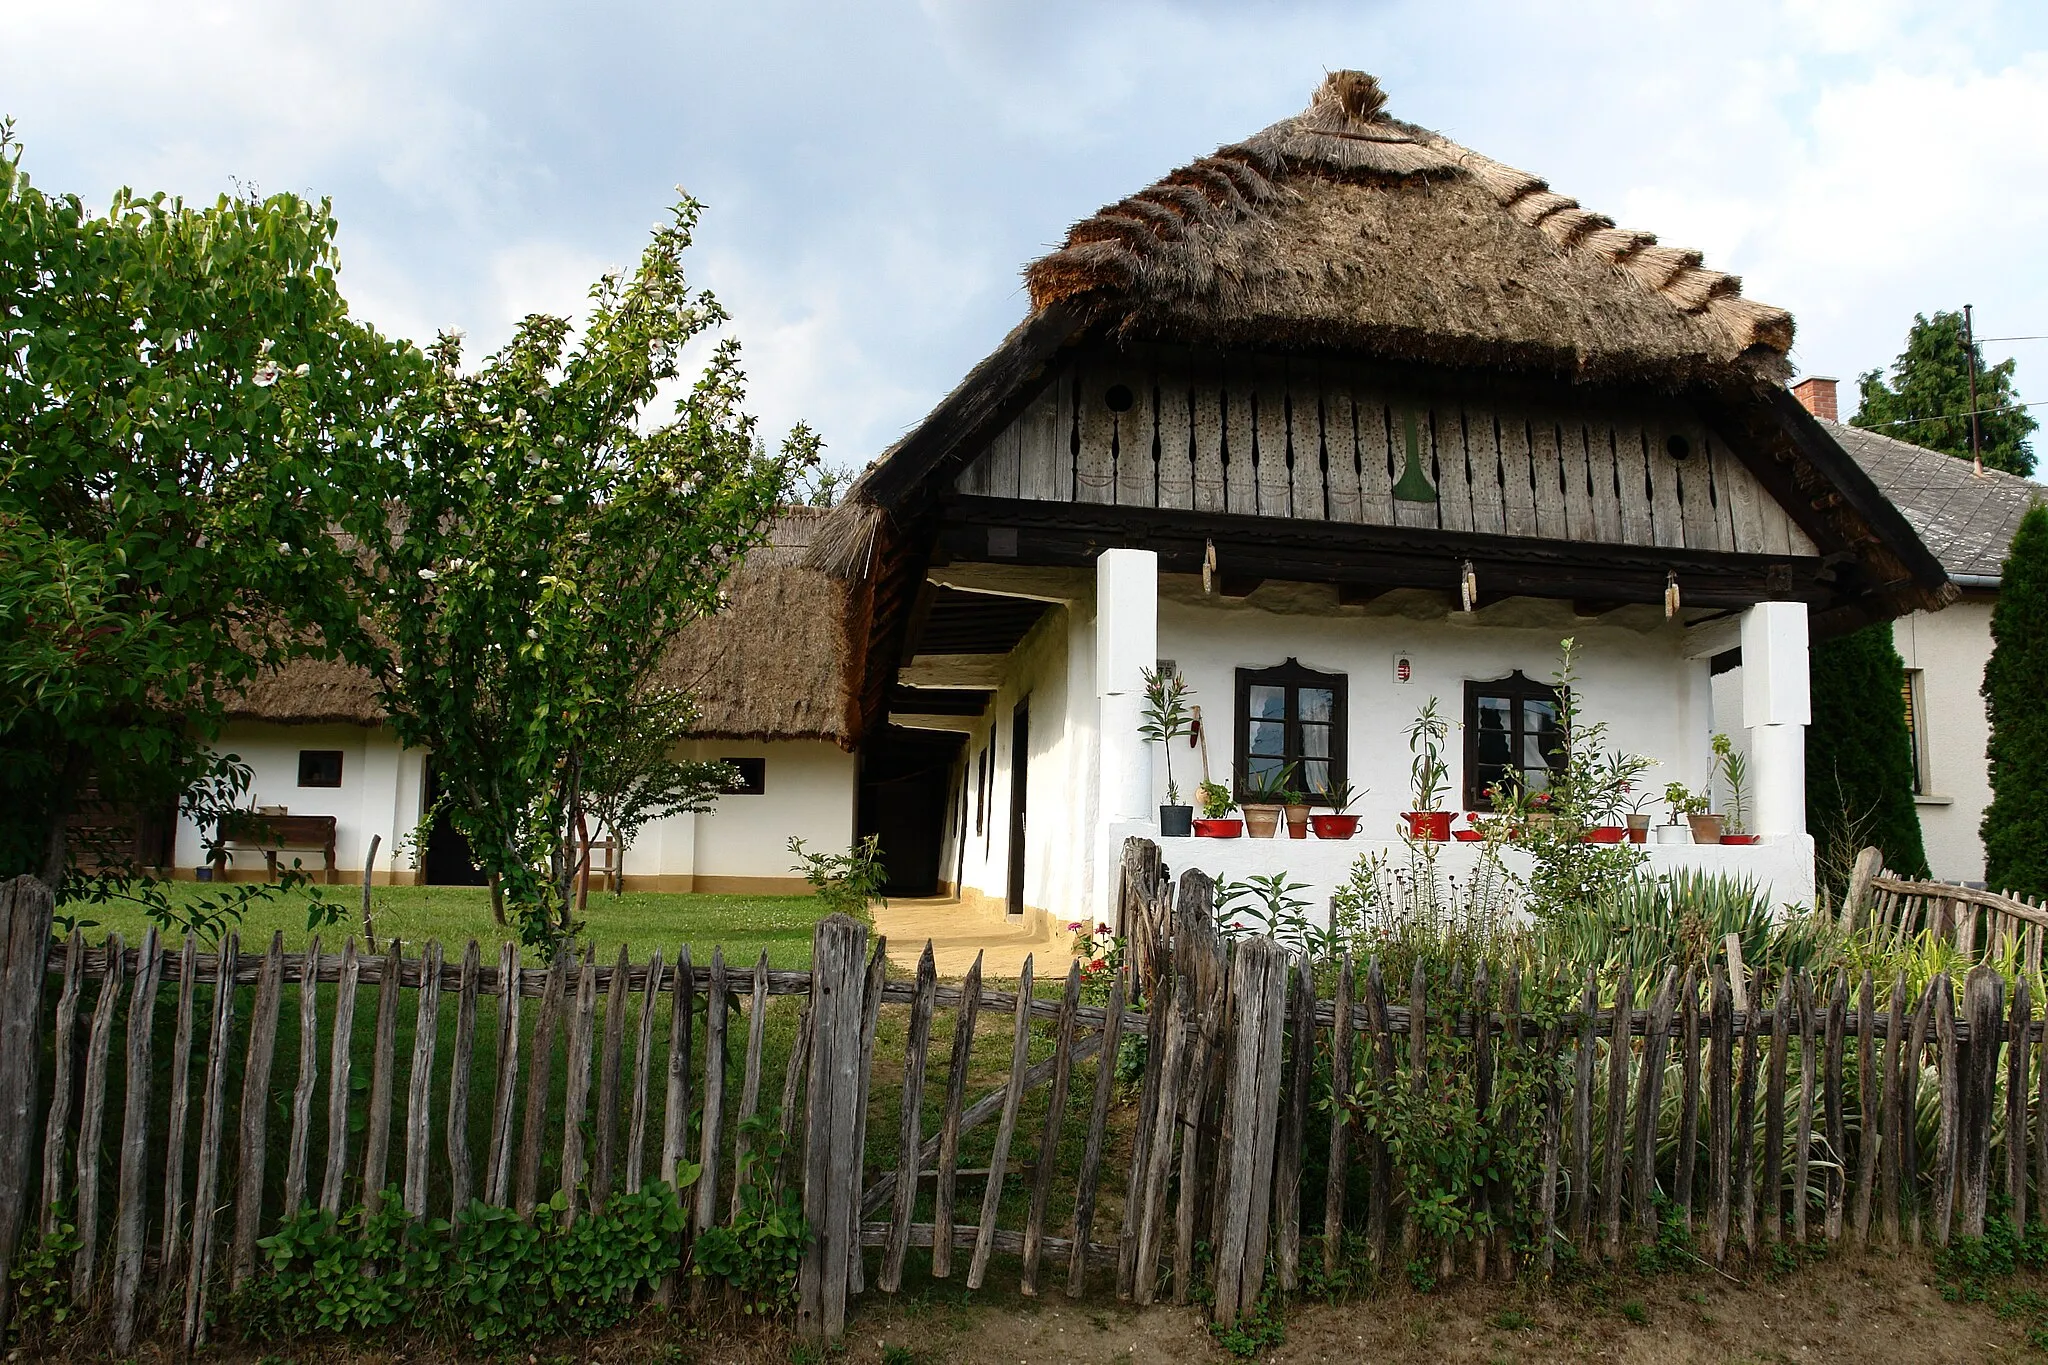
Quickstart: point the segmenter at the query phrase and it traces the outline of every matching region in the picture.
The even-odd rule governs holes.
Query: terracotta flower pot
[[[1295,839],[1306,839],[1308,832],[1308,821],[1311,808],[1305,804],[1289,804],[1283,808],[1285,813],[1289,837]]]
[[[1197,818],[1192,822],[1195,837],[1202,838],[1229,839],[1240,838],[1245,822],[1237,818],[1220,818]]]
[[[1332,813],[1328,814],[1314,814],[1309,817],[1309,823],[1316,837],[1321,840],[1347,840],[1355,835],[1360,819],[1357,815]]]
[[[1419,840],[1437,842],[1450,841],[1453,812],[1443,811],[1410,811],[1403,814],[1408,824],[1410,837]]]
[[[1690,813],[1686,818],[1690,826],[1695,844],[1717,844],[1721,842],[1723,817],[1717,814],[1695,815]]]
[[[1626,818],[1626,828],[1629,841],[1636,844],[1642,844],[1647,841],[1651,818],[1647,813],[1631,813]]]
[[[1274,837],[1282,809],[1278,805],[1256,804],[1245,804],[1242,809],[1247,832],[1251,838],[1268,839]]]

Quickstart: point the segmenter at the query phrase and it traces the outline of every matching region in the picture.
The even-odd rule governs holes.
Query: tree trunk
[[[87,773],[86,753],[82,745],[70,741],[65,748],[65,756],[52,790],[52,798],[48,810],[43,864],[39,879],[54,897],[58,894],[68,863],[68,818],[75,808]]]
[[[494,921],[499,926],[506,926],[506,921],[503,889],[498,873],[494,872],[488,873],[488,884]]]

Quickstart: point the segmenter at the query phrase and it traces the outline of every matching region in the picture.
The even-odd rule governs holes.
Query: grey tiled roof
[[[1949,574],[1997,576],[2021,519],[2035,500],[2048,499],[2048,487],[1994,469],[1977,478],[1970,462],[1858,427],[1823,421],[1823,425],[1897,507]]]

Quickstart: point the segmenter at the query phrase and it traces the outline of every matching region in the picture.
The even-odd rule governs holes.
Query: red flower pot
[[[1597,844],[1617,844],[1623,841],[1627,831],[1624,826],[1599,826],[1588,830],[1583,837],[1585,842]]]
[[[1312,814],[1309,818],[1309,824],[1316,838],[1324,840],[1344,840],[1352,838],[1355,834],[1360,820],[1360,816],[1348,814]]]
[[[1193,822],[1194,836],[1200,838],[1233,839],[1241,837],[1243,829],[1243,821],[1238,818],[1196,818]]]
[[[1724,845],[1753,845],[1759,843],[1760,836],[1753,834],[1729,834],[1725,833],[1721,835],[1720,842]]]
[[[1468,828],[1455,830],[1452,837],[1458,842],[1479,842],[1484,840],[1485,836],[1481,830]]]
[[[1446,811],[1410,811],[1403,814],[1408,823],[1410,837],[1418,840],[1440,842],[1449,841],[1454,813]]]

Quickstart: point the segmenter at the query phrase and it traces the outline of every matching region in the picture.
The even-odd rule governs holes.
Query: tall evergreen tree
[[[1807,738],[1807,823],[1816,840],[1824,883],[1841,881],[1859,849],[1869,844],[1883,850],[1887,867],[1905,876],[1927,876],[1926,856],[1913,794],[1913,768],[1905,708],[1903,663],[1894,646],[1888,622],[1815,644],[1810,652],[1812,721]]]
[[[1931,319],[1916,314],[1906,345],[1891,367],[1892,382],[1887,384],[1881,371],[1872,370],[1858,377],[1860,407],[1851,424],[1967,459],[1971,457],[1969,347],[1965,344],[1963,315],[1937,311]],[[1978,346],[1976,390],[1979,446],[1986,466],[2029,477],[2035,469],[2035,458],[2029,438],[2039,424],[2021,404],[2014,382],[2015,363],[2011,358],[1987,369]]]
[[[1988,885],[2032,896],[2048,895],[2048,707],[2042,699],[2048,698],[2048,507],[2037,503],[2022,520],[2003,567],[2002,583],[1992,617],[1993,652],[1985,671],[1983,688],[1990,725],[1988,756],[1993,797],[1981,824]]]

